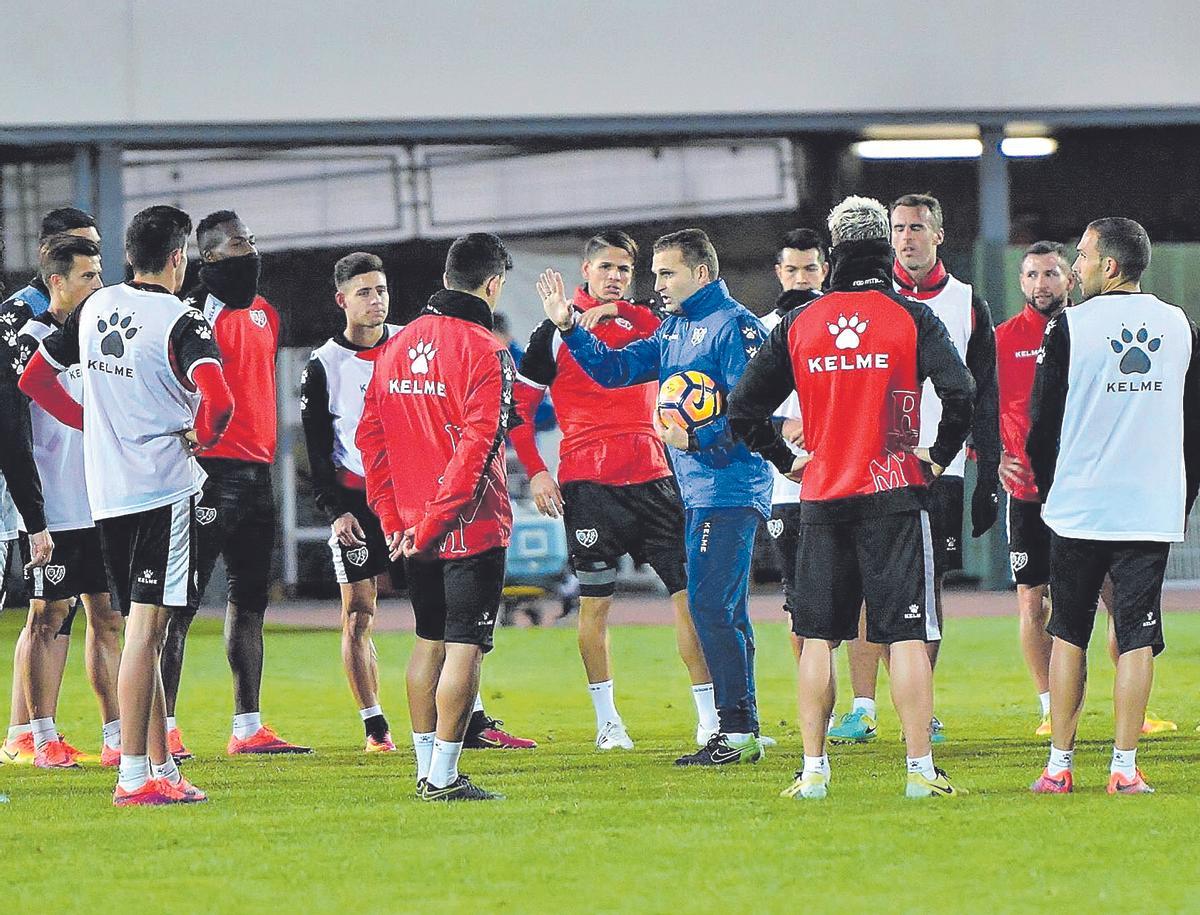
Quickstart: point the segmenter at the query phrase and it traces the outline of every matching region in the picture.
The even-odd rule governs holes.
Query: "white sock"
[[[1039,693],[1039,700],[1043,717],[1047,717],[1050,712],[1050,694],[1048,690],[1047,692]]]
[[[151,770],[155,778],[166,778],[172,785],[177,785],[182,781],[182,776],[173,757],[168,754],[165,764],[159,765],[151,764]]]
[[[1136,774],[1136,759],[1137,749],[1121,750],[1114,745],[1110,773],[1119,773],[1123,776],[1130,779],[1134,778]]]
[[[372,717],[383,715],[382,709],[380,705],[376,705],[366,708],[359,709],[361,719],[364,721]]]
[[[133,756],[122,754],[119,767],[119,779],[118,783],[121,788],[127,791],[135,790],[143,786],[150,779],[150,765],[148,756],[144,755]]]
[[[1052,777],[1056,777],[1060,775],[1064,772],[1070,772],[1073,768],[1073,750],[1061,750],[1051,745],[1047,767],[1047,773]]]
[[[835,726],[836,722],[836,717],[834,712],[831,712],[827,723],[827,734]]]
[[[726,733],[723,735],[729,744],[736,746],[744,744],[751,739],[754,735],[749,733],[732,732],[734,733]]]
[[[262,727],[261,712],[256,712],[237,714],[233,716],[233,735],[239,739],[244,740],[255,734]]]
[[[53,716],[39,719],[33,719],[30,723],[36,749],[39,751],[48,743],[57,739],[57,731]]]
[[[103,743],[106,748],[115,749],[119,749],[121,744],[120,718],[103,724],[102,729]]]
[[[936,776],[932,755],[931,753],[921,757],[907,757],[907,770],[910,774],[914,772],[919,773],[928,780],[933,780]]]
[[[860,697],[853,697],[852,707],[852,711],[862,711],[872,718],[876,718],[877,712],[876,700],[874,698]]]
[[[803,773],[818,772],[828,776],[830,773],[830,768],[827,753],[816,757],[804,756]]]
[[[621,719],[615,707],[613,691],[614,691],[613,681],[612,679],[597,683],[588,683],[588,689],[594,706],[598,730],[607,722],[621,723]]]
[[[696,707],[700,726],[707,731],[715,731],[719,729],[719,722],[717,710],[715,704],[715,695],[713,683],[707,683],[692,686],[693,697]]]
[[[417,780],[428,778],[433,754],[436,732],[412,732],[412,737],[417,763]]]
[[[433,746],[432,755],[428,777],[429,784],[435,788],[445,788],[454,782],[458,777],[458,762],[463,746],[463,742],[448,742],[435,739]]]
[[[12,742],[16,740],[25,733],[31,733],[32,729],[30,724],[27,723],[22,725],[14,725],[9,727],[7,735],[7,742]]]
[[[168,733],[173,730],[177,729],[177,721],[175,716],[166,716],[166,729]]]
[[[473,712],[484,712],[484,704],[480,694],[477,693],[474,704],[473,708]]]

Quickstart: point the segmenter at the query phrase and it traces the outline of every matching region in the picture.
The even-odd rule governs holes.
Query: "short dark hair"
[[[591,261],[599,251],[609,247],[623,250],[636,262],[639,251],[638,246],[632,237],[623,231],[617,230],[611,230],[599,233],[589,239],[585,246],[584,255],[585,260]]]
[[[898,207],[902,206],[909,207],[925,207],[929,210],[934,223],[934,229],[941,229],[944,225],[944,220],[942,206],[936,197],[929,193],[910,193],[901,196],[894,201],[889,208],[889,215]]]
[[[339,288],[354,277],[371,272],[378,272],[385,273],[382,260],[374,254],[363,252],[354,252],[343,257],[337,261],[334,267],[334,284]]]
[[[43,282],[49,288],[51,275],[68,276],[73,266],[75,256],[96,257],[101,253],[98,245],[90,239],[67,234],[58,234],[49,237],[42,244],[39,257],[39,274]]]
[[[798,228],[789,231],[784,235],[776,254],[776,264],[781,263],[783,249],[793,249],[801,251],[817,249],[819,262],[824,263],[828,257],[823,240],[817,231],[807,228]]]
[[[45,214],[41,223],[39,242],[44,242],[51,237],[77,229],[88,228],[98,228],[95,218],[90,214],[77,208],[68,206],[54,209]]]
[[[216,231],[217,227],[225,223],[239,220],[237,213],[231,210],[219,210],[204,217],[196,227],[196,235],[198,248],[203,255],[218,246],[225,240],[223,234]]]
[[[1151,261],[1151,244],[1147,232],[1141,224],[1131,219],[1122,217],[1106,217],[1095,220],[1088,224],[1087,229],[1096,232],[1099,254],[1103,257],[1111,257],[1119,264],[1121,275],[1131,281],[1139,281]]]
[[[1021,264],[1028,256],[1051,255],[1056,255],[1069,266],[1071,259],[1068,249],[1064,244],[1046,240],[1042,240],[1029,245],[1022,255]]]
[[[187,241],[192,229],[192,222],[187,213],[175,207],[167,205],[155,205],[142,210],[134,216],[125,233],[125,248],[127,259],[135,272],[152,274],[161,272],[165,267],[172,251],[186,249]]]
[[[455,239],[448,251],[444,270],[449,287],[461,291],[471,291],[479,289],[492,276],[502,275],[513,267],[513,261],[500,238],[492,233],[472,233]]]
[[[719,264],[716,251],[705,232],[697,228],[676,231],[662,236],[655,241],[653,248],[655,253],[670,249],[678,249],[686,265],[693,271],[701,264],[707,265],[711,279],[715,279],[719,274]]]

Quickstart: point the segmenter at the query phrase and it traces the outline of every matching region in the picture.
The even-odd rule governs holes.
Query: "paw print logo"
[[[5,329],[0,337],[3,341],[4,345],[10,348],[16,348],[18,338],[15,331],[11,329]]]
[[[141,328],[130,326],[133,315],[128,315],[122,318],[116,310],[108,318],[100,317],[97,322],[97,331],[104,336],[101,341],[101,353],[116,358],[123,357],[125,350],[125,340],[131,340]]]
[[[408,350],[408,355],[411,361],[411,371],[416,374],[426,374],[429,370],[429,364],[436,354],[436,348],[422,340]]]
[[[1151,338],[1147,329],[1143,326],[1135,333],[1123,327],[1117,339],[1110,338],[1110,345],[1114,353],[1123,354],[1119,364],[1119,370],[1125,375],[1146,374],[1151,369],[1151,361],[1147,352],[1152,353],[1157,352],[1162,342],[1161,336]]]
[[[835,347],[841,350],[856,349],[860,344],[862,335],[868,327],[869,321],[865,320],[860,321],[858,313],[848,319],[840,313],[836,322],[827,324],[828,332],[835,337]]]
[[[206,322],[198,321],[194,325],[194,331],[197,336],[204,340],[212,340],[212,329]]]
[[[13,365],[14,371],[18,374],[22,374],[33,354],[33,348],[28,344],[23,344],[18,348],[18,353]]]

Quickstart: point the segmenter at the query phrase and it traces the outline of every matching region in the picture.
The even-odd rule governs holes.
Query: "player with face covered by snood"
[[[263,624],[267,603],[275,530],[275,508],[270,473],[276,445],[276,392],[275,359],[279,340],[280,318],[273,306],[257,292],[262,263],[252,233],[234,211],[222,210],[205,217],[197,226],[196,237],[201,256],[198,286],[188,294],[187,301],[202,312],[212,327],[224,364],[236,407],[229,429],[216,446],[199,454],[199,462],[209,476],[196,506],[199,562],[198,596],[202,596],[219,555],[224,556],[228,579],[225,634],[227,655],[234,680],[233,731],[227,749],[229,753],[309,753],[311,749],[284,741],[262,722],[259,700],[263,663]],[[176,758],[190,758],[176,722],[175,708],[188,629],[198,607],[173,609],[161,662],[167,702],[169,746]]]

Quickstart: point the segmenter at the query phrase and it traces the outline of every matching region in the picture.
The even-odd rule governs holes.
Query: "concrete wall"
[[[722,113],[943,112],[949,111],[1185,107],[1200,105],[1200,79],[1196,79],[1197,18],[1174,0],[1098,0],[1078,9],[1027,0],[932,0],[908,4],[871,0],[814,5],[718,0],[607,0],[403,0],[399,2],[286,0],[270,3],[175,0],[111,0],[63,5],[0,0],[6,38],[0,96],[0,126],[276,122],[327,120],[602,117]]]

